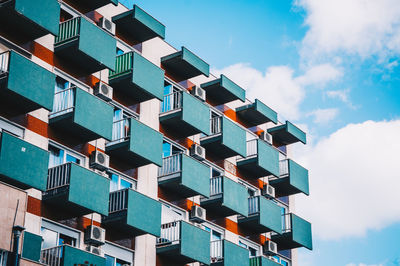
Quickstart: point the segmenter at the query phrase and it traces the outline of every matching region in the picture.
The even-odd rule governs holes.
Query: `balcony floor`
[[[237,214],[237,212],[227,207],[223,204],[223,197],[222,193],[217,195],[212,196],[209,198],[201,198],[200,203],[200,205],[208,211],[212,211],[213,215],[217,215],[219,217],[226,217]]]
[[[207,152],[211,152],[212,154],[216,155],[221,158],[227,158],[232,157],[238,155],[235,151],[226,146],[226,145],[222,144],[222,133],[221,133],[210,136],[206,137],[205,137],[200,140],[200,144],[205,148]]]
[[[200,194],[196,191],[188,187],[183,185],[181,182],[181,172],[180,172],[160,177],[158,177],[158,183],[160,187],[165,188],[169,190],[177,193],[183,197],[185,198],[192,197]]]

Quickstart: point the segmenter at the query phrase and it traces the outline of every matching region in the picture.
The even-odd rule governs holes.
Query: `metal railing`
[[[159,169],[158,175],[159,177],[168,175],[182,171],[181,170],[181,161],[182,155],[181,153],[163,158],[162,165]]]
[[[281,176],[288,175],[289,173],[289,167],[288,160],[287,159],[279,161],[279,175]]]
[[[259,212],[259,196],[254,196],[256,197],[249,197],[248,201],[249,211],[249,215],[255,214]]]
[[[210,196],[211,196],[223,193],[223,178],[222,176],[218,176],[216,177],[212,177],[210,180]]]
[[[54,97],[53,108],[52,112],[49,114],[50,118],[64,114],[69,112],[73,110],[74,108],[75,88],[76,87],[72,87],[55,93]]]
[[[211,135],[217,134],[221,133],[222,119],[222,117],[214,117],[210,119],[210,131]]]
[[[65,164],[59,165],[48,169],[47,187],[47,190],[51,190],[55,189],[69,185],[70,180],[71,164],[72,163],[67,163]]]
[[[176,92],[174,92],[167,95],[164,95],[162,103],[160,105],[160,113],[162,113],[174,110],[179,109],[182,107],[182,92],[178,91]]]
[[[77,36],[79,36],[80,32],[80,22],[81,18],[80,17],[76,17],[60,23],[59,28],[59,33],[57,37],[55,39],[55,45],[58,45],[67,41]]]
[[[0,74],[7,73],[9,68],[9,51],[8,51],[0,54]]]
[[[117,56],[116,58],[115,65],[115,71],[110,70],[109,75],[109,79],[117,78],[118,77],[132,70],[133,62],[133,53],[131,52]]]
[[[157,244],[160,245],[169,244],[180,240],[180,221],[175,221],[170,223],[162,224],[161,227],[161,233],[159,238],[157,238]]]
[[[247,141],[246,153],[246,157],[251,157],[249,156],[257,155],[258,151],[257,144],[258,143],[257,139],[255,139]]]
[[[129,119],[125,118],[125,119],[118,120],[113,122],[112,135],[112,141],[110,142],[122,142],[128,139],[130,135],[130,123]]]
[[[223,240],[215,240],[210,242],[210,251],[211,263],[214,263],[223,259]]]
[[[56,246],[58,247],[54,247],[41,250],[41,253],[40,262],[46,265],[51,266],[61,266],[62,264],[63,246]]]
[[[128,195],[128,190],[130,189],[125,189],[116,191],[110,193],[109,198],[109,212],[110,214],[116,212],[127,209]]]
[[[284,214],[283,214],[281,218],[282,220],[282,233],[291,232],[292,228],[291,227],[291,213],[286,213]]]
[[[251,257],[253,258],[249,258],[249,265],[252,266],[261,266],[261,258],[259,257]]]

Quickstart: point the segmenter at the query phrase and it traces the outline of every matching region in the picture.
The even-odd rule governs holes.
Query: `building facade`
[[[290,157],[290,145],[297,142],[306,143],[306,134],[289,121],[280,122],[276,112],[259,100],[247,100],[245,90],[224,75],[216,76],[211,73],[208,64],[184,46],[177,50],[165,41],[165,26],[136,5],[129,9],[114,0],[36,0],[1,0],[0,6],[0,187],[0,265],[66,265],[95,265],[99,266],[130,265],[144,266],[167,265],[201,265],[252,266],[297,265],[297,247],[312,249],[311,224],[294,213],[295,194],[309,194],[308,171]]]

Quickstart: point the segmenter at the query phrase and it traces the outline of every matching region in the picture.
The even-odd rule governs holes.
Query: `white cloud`
[[[313,67],[312,67],[306,71],[304,75],[297,78],[297,82],[302,85],[305,86],[310,85],[314,85],[324,87],[328,82],[336,80],[341,77],[343,76],[343,72],[339,69],[331,64],[326,63],[324,64],[317,65]]]
[[[345,103],[348,103],[349,101],[349,90],[347,89],[348,90],[343,90],[327,91],[326,93],[328,97],[332,98],[336,98],[340,100]]]
[[[332,121],[334,119],[335,119],[339,112],[339,110],[335,108],[327,108],[325,109],[317,109],[307,114],[309,115],[306,116],[314,116],[314,123],[321,124],[325,124]]]
[[[296,159],[309,169],[310,179],[310,197],[298,196],[296,203],[298,213],[312,222],[314,236],[328,240],[364,236],[368,230],[378,230],[396,222],[400,222],[400,194],[398,190],[400,183],[399,173],[400,169],[399,157],[400,145],[398,138],[400,134],[400,120],[376,122],[369,121],[359,124],[350,124],[318,142],[313,146],[303,148],[303,154],[296,154]]]

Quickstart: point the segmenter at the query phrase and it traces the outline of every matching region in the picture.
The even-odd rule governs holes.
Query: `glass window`
[[[43,227],[41,228],[42,244],[42,249],[49,248],[57,246],[58,240],[58,233],[56,232]]]
[[[171,146],[173,146],[169,143],[168,142],[164,142],[163,145],[163,158],[167,157],[172,155],[172,151]]]
[[[176,221],[179,221],[184,219],[184,215],[183,211],[181,211],[172,207],[168,205],[162,204],[162,214],[161,216],[162,220],[162,224],[168,223]]]
[[[117,47],[116,50],[116,54],[117,56],[120,55],[124,54],[124,51],[121,49]]]
[[[128,188],[133,188],[133,183],[123,178],[119,175],[114,173],[111,173],[110,176],[111,181],[110,184],[110,192]]]
[[[249,255],[250,259],[252,257],[257,257],[259,252],[259,249],[258,249],[256,244],[252,244],[247,242],[246,240],[246,242],[242,240],[239,240],[239,246],[243,247],[249,250]]]
[[[221,240],[222,238],[222,233],[219,232],[210,228],[211,227],[204,226],[204,229],[208,232],[210,232],[210,240],[212,241]]]
[[[83,164],[83,156],[79,156],[82,158],[77,158],[80,157],[76,154],[66,150],[50,145],[49,146],[49,153],[50,151],[49,160],[49,168],[60,165],[65,163],[72,162],[81,165]]]

